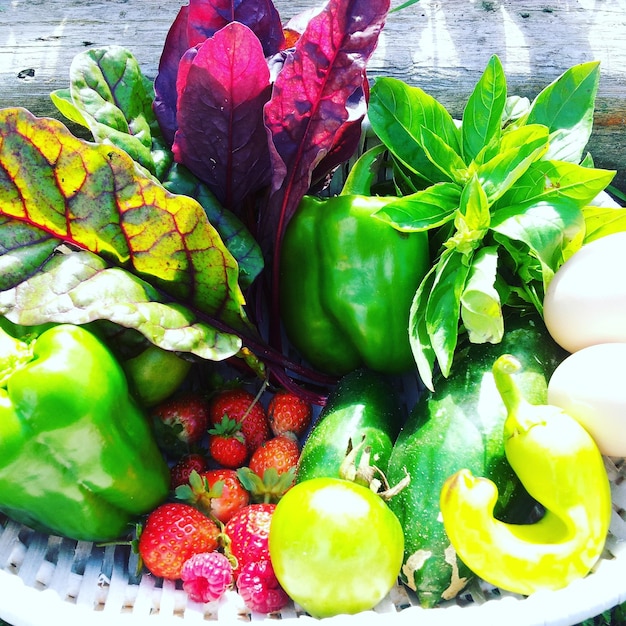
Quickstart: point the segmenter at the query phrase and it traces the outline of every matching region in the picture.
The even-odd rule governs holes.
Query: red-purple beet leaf
[[[273,190],[264,214],[260,216],[261,226],[259,242],[264,250],[273,249],[272,266],[272,317],[277,319],[280,246],[284,230],[300,201],[310,187],[313,169],[332,149],[349,117],[347,102],[363,85],[367,63],[375,49],[390,6],[389,0],[330,0],[323,10],[313,17],[285,63],[275,82],[271,99],[265,107],[265,120],[271,137],[270,148],[274,171]],[[276,329],[272,334],[272,341],[279,342]]]
[[[182,163],[207,185],[223,205],[235,213],[241,215],[240,208],[245,198],[269,184],[271,177],[270,161],[266,131],[263,119],[263,106],[269,97],[271,86],[268,66],[259,40],[248,27],[238,22],[231,22],[198,47],[197,52],[187,54],[183,59],[179,73],[178,125],[173,147],[176,160]]]
[[[331,149],[315,168],[312,175],[311,183],[312,189],[318,185],[324,186],[330,173],[338,166],[349,160],[354,154],[360,143],[362,134],[362,121],[367,111],[367,104],[369,97],[369,85],[366,77],[363,82],[364,88],[357,90],[348,100],[346,104],[349,115],[347,120],[340,128]]]
[[[263,48],[265,56],[271,56],[284,46],[284,36],[280,17],[271,0],[190,0],[189,4],[182,7],[169,30],[164,45],[154,86],[155,92],[154,110],[162,132],[169,146],[174,140],[174,134],[177,127],[176,114],[177,93],[176,86],[179,62],[187,50],[196,46],[212,36],[230,22],[237,21],[246,25],[255,33]]]
[[[229,23],[237,21],[251,28],[261,43],[265,56],[271,56],[280,50],[284,43],[284,35],[280,15],[271,0],[190,0],[190,8],[188,22],[188,33],[194,32],[209,37]],[[195,41],[190,45],[194,45],[200,41]]]
[[[180,59],[190,47],[187,35],[187,23],[189,6],[183,6],[169,29],[159,63],[158,72],[154,82],[155,94],[153,109],[163,136],[169,146],[172,145],[177,126],[176,117],[176,107],[177,97],[176,84]]]
[[[280,242],[285,227],[303,196],[309,188],[313,169],[332,148],[343,126],[349,119],[347,101],[363,84],[367,62],[375,48],[389,8],[389,0],[329,0],[324,10],[313,17],[277,77],[271,98],[265,108],[265,120],[271,136],[270,150],[274,168],[273,192],[265,214],[261,216],[263,235]]]

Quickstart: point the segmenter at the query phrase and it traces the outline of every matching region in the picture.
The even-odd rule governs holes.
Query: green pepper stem
[[[32,358],[32,351],[30,345],[13,337],[0,327],[0,386],[3,386],[16,369],[29,362]]]
[[[495,362],[492,370],[496,386],[509,415],[518,413],[520,407],[525,401],[519,389],[512,376],[521,369],[521,364],[517,358],[509,354],[503,354]]]

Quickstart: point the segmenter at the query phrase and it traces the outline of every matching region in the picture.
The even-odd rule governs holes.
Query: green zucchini
[[[367,369],[358,369],[342,377],[330,395],[314,426],[303,444],[297,471],[296,482],[318,477],[338,477],[340,467],[351,445],[355,447],[363,441],[371,450],[371,464],[385,471],[395,440],[406,416],[398,397],[398,393],[387,379]]]
[[[446,478],[460,469],[468,468],[476,475],[488,477],[498,485],[500,496],[495,514],[505,521],[522,521],[511,516],[513,510],[527,518],[534,504],[508,464],[503,450],[503,428],[506,412],[493,380],[492,367],[499,354],[508,353],[515,355],[525,367],[516,377],[525,398],[534,403],[545,404],[547,396],[547,380],[565,354],[550,337],[542,320],[535,317],[507,319],[503,340],[498,344],[468,344],[458,350],[450,376],[446,379],[440,376],[435,385],[435,391],[422,394],[409,415],[392,451],[387,473],[390,484],[395,484],[408,473],[410,477],[410,485],[389,501],[389,505],[401,522],[405,533],[405,554],[401,577],[403,582],[417,593],[421,606],[431,607],[456,596],[475,575],[458,559],[444,531],[439,508],[440,489]]]

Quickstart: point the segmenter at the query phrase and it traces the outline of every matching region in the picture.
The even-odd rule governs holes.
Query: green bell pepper
[[[129,395],[127,381],[121,366],[104,344],[84,327],[69,325],[59,325],[46,330],[30,343],[19,340],[0,329],[0,510],[13,519],[38,530],[79,540],[106,541],[120,537],[135,517],[149,511],[166,498],[169,487],[169,469],[156,444],[147,419]]]
[[[289,341],[312,366],[325,373],[341,376],[361,366],[383,373],[401,373],[414,367],[408,329],[410,307],[417,288],[430,267],[427,235],[423,232],[401,232],[372,215],[395,198],[389,197],[343,194],[327,199],[305,196],[288,225],[282,242],[280,280],[280,305],[282,322]]]

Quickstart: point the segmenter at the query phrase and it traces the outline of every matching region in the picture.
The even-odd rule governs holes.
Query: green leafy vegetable
[[[415,293],[408,330],[418,370],[425,385],[432,389],[434,368],[438,365],[445,377],[449,374],[460,333],[466,333],[472,343],[499,342],[504,334],[504,307],[532,307],[541,312],[544,292],[558,267],[584,242],[586,228],[602,228],[587,205],[608,186],[616,172],[593,168],[583,154],[592,129],[594,104],[599,81],[599,63],[591,62],[572,67],[531,101],[508,95],[505,75],[499,58],[493,55],[465,105],[461,122],[455,121],[440,103],[422,90],[392,78],[379,78],[372,89],[368,115],[373,128],[393,159],[394,183],[402,196],[380,209],[376,216],[404,232],[431,230],[431,243],[437,248],[435,265]],[[623,224],[624,215],[613,213],[615,224]]]
[[[66,118],[89,129],[96,143],[112,144],[123,150],[158,179],[172,193],[190,196],[199,202],[231,253],[237,260],[240,271],[239,279],[242,288],[247,287],[261,271],[264,264],[259,246],[242,222],[232,213],[221,206],[209,188],[184,167],[173,162],[173,154],[166,145],[153,111],[154,91],[152,83],[143,75],[137,61],[129,51],[120,46],[113,45],[84,51],[74,56],[70,68],[70,88],[52,92],[51,97],[53,102]]]
[[[208,220],[202,207],[190,197],[172,195],[153,179],[123,151],[111,146],[89,143],[74,137],[59,121],[37,118],[23,109],[0,109],[0,204],[3,213],[0,240],[1,264],[10,271],[3,273],[0,311],[14,322],[35,324],[50,321],[73,321],[103,318],[115,319],[124,326],[138,329],[159,346],[172,340],[165,338],[169,331],[189,327],[196,337],[183,340],[190,345],[217,332],[215,328],[195,327],[195,316],[168,301],[185,302],[209,319],[235,330],[248,328],[236,263]],[[79,252],[50,257],[62,241],[73,248],[91,252],[102,264],[96,267],[79,263],[75,271],[60,272],[59,267],[78,258]],[[231,356],[238,351],[241,342],[228,334],[224,337],[213,337],[207,344],[220,347],[214,354]],[[139,285],[138,278],[150,281],[148,293]],[[108,266],[116,268],[114,272],[104,270]]]

